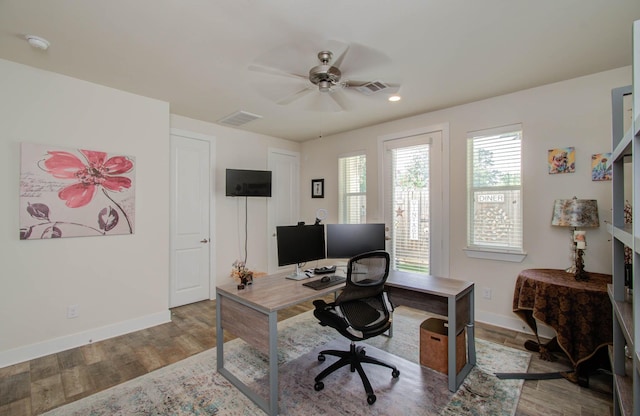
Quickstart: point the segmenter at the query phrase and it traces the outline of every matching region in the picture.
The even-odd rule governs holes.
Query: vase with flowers
[[[253,283],[253,272],[249,270],[246,266],[245,262],[241,260],[236,260],[232,265],[233,267],[231,272],[231,276],[239,280],[238,289],[240,290]]]

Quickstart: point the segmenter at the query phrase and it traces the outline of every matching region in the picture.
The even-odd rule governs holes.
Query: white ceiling
[[[0,0],[0,54],[1,58],[169,102],[172,113],[214,123],[239,110],[263,116],[244,125],[240,129],[298,141],[349,130],[615,68],[631,65],[631,29],[633,20],[640,19],[640,1],[636,0],[323,0],[13,0]],[[307,111],[330,97],[315,91],[284,106],[275,102],[308,85],[298,79],[249,70],[250,65],[269,62],[278,69],[304,75],[318,63],[316,54],[335,42],[352,45],[341,67],[343,79],[400,83],[401,102],[391,104],[379,95],[367,97],[352,90],[342,91],[348,99],[349,111]],[[47,52],[31,48],[23,38],[28,33],[49,39],[51,46]]]

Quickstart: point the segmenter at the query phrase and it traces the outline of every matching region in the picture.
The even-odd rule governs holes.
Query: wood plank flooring
[[[215,301],[204,301],[172,309],[172,322],[89,345],[54,354],[0,369],[0,416],[25,416],[38,415],[49,410],[82,398],[178,361],[215,346],[216,339],[215,316]],[[612,414],[612,380],[609,374],[602,372],[591,375],[589,388],[581,387],[564,379],[550,380],[525,380],[516,415],[529,416],[574,415],[599,416]],[[521,349],[525,341],[532,336],[482,324],[476,324],[476,337]],[[534,352],[529,372],[551,372],[571,368],[567,359],[556,354],[557,360],[553,362],[543,361]],[[282,311],[277,317],[280,321],[313,308],[310,301]],[[225,341],[234,338],[225,333]]]

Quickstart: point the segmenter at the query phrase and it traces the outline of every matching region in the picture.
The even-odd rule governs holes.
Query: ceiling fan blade
[[[321,112],[339,112],[343,111],[336,101],[331,98],[328,93],[323,92],[319,92],[316,94],[311,95],[304,99],[303,106],[304,110],[308,111]]]
[[[338,89],[334,90],[333,90],[328,93],[335,103],[339,106],[342,111],[348,111],[352,109],[352,107],[348,99],[344,93],[344,92]]]
[[[297,100],[314,91],[317,88],[313,85],[310,85],[292,94],[277,101],[276,102],[277,104],[282,105],[286,105],[291,103]]]
[[[346,46],[346,47],[339,56],[336,57],[331,64],[336,67],[340,68],[341,65],[349,50],[349,45]]]
[[[249,63],[253,65],[265,68],[273,68],[281,71],[307,77],[309,69],[313,66],[318,64],[317,53],[321,50],[329,50],[333,51],[333,49],[320,49],[330,45],[321,45],[316,41],[311,42],[303,38],[296,38],[295,41],[277,46],[266,50]]]
[[[371,70],[375,70],[377,68],[391,63],[391,59],[381,51],[356,43],[350,43],[348,50],[348,59],[342,56],[341,64],[339,67],[344,76],[358,76],[358,74],[372,74]],[[364,77],[365,75],[360,75]]]
[[[275,68],[269,68],[256,65],[251,65],[247,68],[251,71],[264,73],[272,75],[281,76],[292,78],[301,79],[307,82],[308,76],[288,72]]]

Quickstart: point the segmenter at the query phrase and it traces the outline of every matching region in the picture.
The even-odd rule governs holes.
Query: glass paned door
[[[430,133],[413,137],[391,140],[384,143],[385,157],[385,221],[389,229],[389,243],[388,248],[392,257],[392,266],[394,270],[431,274],[433,269],[432,261],[433,257],[432,245],[434,241],[440,243],[439,226],[434,231],[434,209],[432,202],[434,193],[432,160],[433,156],[433,138]]]

